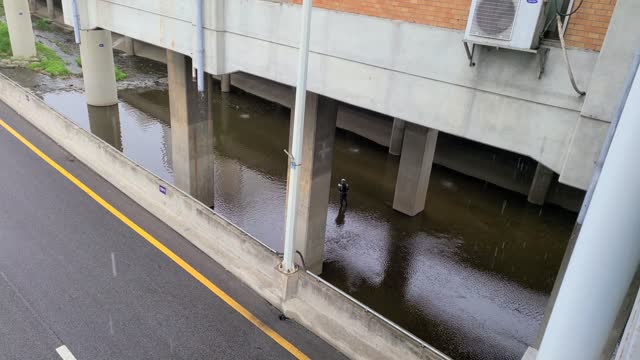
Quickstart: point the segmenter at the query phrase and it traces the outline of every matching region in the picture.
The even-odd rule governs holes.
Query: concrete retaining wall
[[[276,270],[280,259],[275,252],[189,196],[128,159],[121,153],[52,109],[33,94],[4,76],[0,74],[0,99],[81,161],[87,165],[131,198],[167,224],[244,282],[261,296],[287,315],[305,326],[351,358],[362,359],[447,359],[447,357],[407,333],[338,290],[311,274],[301,271],[292,276],[287,276]],[[167,189],[165,196],[159,190],[159,185]]]

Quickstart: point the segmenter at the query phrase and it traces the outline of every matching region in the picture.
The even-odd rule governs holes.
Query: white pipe
[[[571,16],[566,16],[563,23],[562,32],[560,35],[564,35],[565,32],[567,28],[569,20]],[[566,11],[567,14],[570,14],[573,9],[574,1],[576,0],[570,0]],[[553,6],[554,6],[558,7],[554,4]]]
[[[603,145],[600,152],[599,157],[595,165],[590,185],[583,201],[583,203],[577,219],[577,224],[582,224],[584,221],[585,215],[590,203],[592,196],[610,147],[612,140],[617,128],[619,120],[625,105],[633,80],[635,74],[640,65],[640,50],[637,50],[632,62],[623,90],[623,94],[611,122]]]
[[[73,26],[76,45],[81,43],[80,30],[80,21],[78,8],[77,4],[77,0],[71,0],[72,16]]]
[[[204,44],[203,11],[203,0],[195,0],[196,4],[196,43],[197,41],[196,56],[197,80],[197,87],[199,92],[203,93],[205,88],[204,75]]]
[[[640,186],[640,169],[634,161],[636,155],[640,153],[640,142],[636,139],[640,132],[640,72],[636,71],[635,78],[623,111],[606,160],[568,266],[536,360],[575,359],[600,359],[608,337],[640,262]]]
[[[307,78],[308,60],[311,16],[312,10],[312,0],[303,0],[302,11],[302,18],[297,76],[296,95],[294,110],[294,119],[292,141],[290,157],[290,164],[289,183],[287,199],[284,251],[282,270],[287,273],[295,272],[294,259],[294,233],[296,220],[296,208],[300,178],[300,160],[302,156],[302,148],[305,110],[306,100]]]

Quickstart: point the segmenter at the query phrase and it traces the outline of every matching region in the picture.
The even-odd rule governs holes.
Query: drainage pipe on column
[[[634,163],[635,155],[640,153],[640,143],[637,139],[640,129],[640,72],[636,70],[633,82],[597,184],[580,233],[566,271],[541,344],[537,360],[585,359],[600,359],[621,306],[640,262],[640,242],[638,236],[640,228],[640,168]]]
[[[296,95],[294,107],[294,119],[291,150],[288,154],[290,163],[290,171],[287,201],[284,246],[284,252],[282,266],[283,273],[291,273],[295,271],[294,258],[294,233],[296,220],[296,208],[300,178],[300,160],[302,156],[302,149],[304,122],[306,102],[307,78],[311,15],[312,11],[312,0],[303,0],[302,11],[302,17],[300,43],[297,76]]]
[[[77,0],[72,0],[71,3],[72,13],[72,17],[74,32],[75,40],[76,44],[80,44],[81,43],[80,32],[80,21]]]
[[[196,4],[196,57],[197,79],[197,88],[200,93],[204,92],[205,87],[204,76],[204,38],[203,15],[203,0],[195,0]]]

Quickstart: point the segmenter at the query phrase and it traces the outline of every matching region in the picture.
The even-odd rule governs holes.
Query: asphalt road
[[[65,345],[77,359],[286,359],[293,356],[154,247],[97,203],[5,130],[0,127],[0,359],[61,359],[55,349]],[[160,241],[310,358],[321,359],[343,359],[343,355],[295,322],[278,320],[278,311],[174,231],[93,172],[17,115],[4,104],[0,102],[0,118],[103,198]]]

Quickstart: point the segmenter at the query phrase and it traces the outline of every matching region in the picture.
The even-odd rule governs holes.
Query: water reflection
[[[214,135],[212,103],[209,98],[211,86],[210,82],[203,94],[196,91],[194,83],[189,84],[185,100],[189,104],[183,114],[176,111],[171,112],[172,161],[174,173],[174,183],[177,187],[186,192],[209,207],[214,207]],[[184,104],[172,104],[172,109],[175,105],[177,110],[184,109]],[[169,102],[181,97],[174,94]]]
[[[338,193],[332,185],[326,233],[324,278],[456,359],[518,359],[533,340],[575,216],[556,207],[539,208],[528,204],[525,197],[437,166],[432,171],[425,212],[415,217],[404,216],[391,209],[399,158],[387,155],[387,150],[350,133],[337,130],[331,183],[335,184],[342,178],[350,179],[349,211],[340,213]],[[213,91],[213,114],[187,124],[169,126],[167,92],[121,91],[120,113],[122,148],[125,154],[167,180],[198,194],[198,181],[204,181],[206,190],[198,198],[215,200],[215,210],[276,250],[281,251],[284,222],[286,159],[282,151],[288,144],[289,110],[242,93],[221,94]],[[69,100],[67,95],[46,94],[45,100],[88,129],[94,130],[80,115],[62,105],[66,101],[75,108],[84,107],[84,98]],[[213,171],[215,180],[212,197],[208,179]]]
[[[87,105],[90,128],[91,132],[100,138],[104,141],[120,151],[123,151],[122,140],[119,111],[118,105],[104,106],[99,107],[95,106]]]

